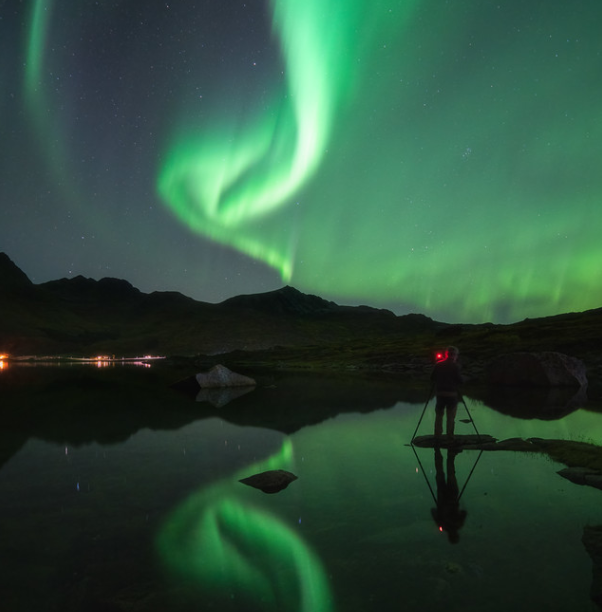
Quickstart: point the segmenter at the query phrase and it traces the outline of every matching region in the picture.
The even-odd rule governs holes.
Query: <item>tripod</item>
[[[415,430],[412,437],[411,441],[412,443],[415,438],[418,430],[422,421],[428,405],[431,399],[433,394],[434,386],[432,386],[428,398],[425,404],[421,415]],[[480,435],[478,431],[475,423],[464,399],[460,394],[459,398],[461,402],[464,406],[468,415],[469,419],[473,426],[475,430],[477,437],[480,442]]]

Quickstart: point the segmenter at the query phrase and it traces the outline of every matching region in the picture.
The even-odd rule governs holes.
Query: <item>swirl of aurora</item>
[[[602,297],[602,245],[596,237],[602,218],[602,182],[596,149],[602,133],[598,104],[569,94],[579,81],[591,80],[595,67],[579,58],[596,43],[595,31],[569,12],[552,20],[542,12],[548,30],[532,34],[541,44],[535,50],[506,23],[498,33],[500,9],[483,8],[473,17],[488,25],[476,35],[473,21],[459,19],[459,12],[425,2],[415,3],[320,0],[272,2],[275,31],[281,43],[288,89],[250,123],[238,129],[235,118],[219,117],[210,129],[174,144],[159,179],[159,191],[181,219],[199,233],[238,249],[278,269],[284,280],[298,287],[343,298],[368,299],[435,315],[452,310],[458,318],[506,320],[598,306]],[[562,54],[554,53],[550,41],[563,40]],[[544,99],[532,87],[545,78]]]
[[[96,265],[115,249],[115,228],[120,229],[119,248],[139,262],[138,273],[158,280],[165,260],[177,289],[205,300],[203,279],[242,277],[253,291],[282,282],[338,302],[391,308],[398,313],[419,312],[447,322],[507,322],[599,307],[602,302],[602,241],[601,114],[597,84],[602,66],[602,5],[595,0],[580,2],[579,10],[559,0],[540,5],[513,0],[504,4],[423,0],[258,0],[224,12],[209,2],[167,3],[159,13],[140,1],[59,3],[55,0],[36,0],[20,5],[29,7],[27,42],[17,56],[22,73],[23,105],[36,145],[36,157],[45,163],[50,192],[41,199],[54,219],[62,212],[95,234],[97,247],[82,254]],[[153,227],[146,216],[160,201],[178,222]],[[224,300],[239,290],[229,282],[208,289]],[[236,270],[230,266],[230,248],[266,266],[236,258]],[[176,261],[194,268],[195,278],[181,276]],[[113,32],[120,32],[119,47],[103,45]],[[214,13],[219,17],[219,35],[211,29]],[[110,53],[110,62],[97,62],[100,51]],[[190,243],[199,249],[187,260]]]
[[[159,190],[178,216],[196,230],[214,239],[223,241],[277,268],[285,281],[292,277],[291,228],[279,228],[280,238],[274,233],[274,241],[256,236],[253,228],[263,217],[285,205],[317,168],[325,152],[339,102],[350,85],[351,73],[343,64],[350,48],[350,34],[360,23],[360,5],[333,0],[273,0],[274,30],[278,33],[287,66],[288,92],[273,102],[271,108],[242,133],[231,126],[220,126],[219,130],[177,144],[166,163],[159,180]]]

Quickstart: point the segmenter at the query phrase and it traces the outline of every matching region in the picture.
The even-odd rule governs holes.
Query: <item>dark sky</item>
[[[156,2],[152,0],[26,0],[0,3],[0,246],[35,283],[76,275],[125,278],[143,291],[176,290],[202,301],[217,302],[237,294],[269,291],[287,284],[338,302],[392,308],[396,313],[419,312],[447,322],[504,322],[602,306],[602,112],[599,99],[602,76],[602,5],[598,0],[527,2],[520,0],[490,2],[427,0],[211,0]]]

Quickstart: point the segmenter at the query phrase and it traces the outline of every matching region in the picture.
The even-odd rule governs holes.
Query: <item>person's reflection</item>
[[[459,489],[455,472],[455,456],[461,451],[451,448],[447,449],[447,480],[443,465],[443,457],[439,447],[435,447],[435,460],[437,493],[436,508],[431,509],[432,515],[440,530],[446,532],[450,543],[457,543],[459,539],[459,532],[465,521],[468,512],[459,508]]]

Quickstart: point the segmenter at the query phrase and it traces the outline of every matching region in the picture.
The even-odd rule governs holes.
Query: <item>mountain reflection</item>
[[[174,381],[182,380],[182,372],[165,366],[149,369],[137,368],[93,369],[84,367],[28,368],[13,367],[0,374],[0,389],[3,398],[2,411],[4,426],[0,435],[0,465],[10,458],[30,437],[75,446],[89,443],[112,444],[124,441],[141,429],[177,430],[199,419],[217,417],[236,425],[266,428],[289,434],[344,413],[365,413],[394,407],[398,403],[421,404],[428,393],[427,385],[410,385],[393,377],[383,378],[376,376],[370,378],[354,375],[302,373],[275,373],[259,376],[257,388],[241,395],[238,389],[184,392],[173,387]],[[501,413],[524,419],[555,420],[575,410],[586,401],[584,394],[573,389],[529,390],[513,388],[492,388],[474,394],[488,406]]]

